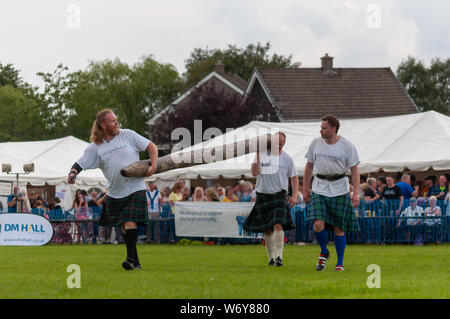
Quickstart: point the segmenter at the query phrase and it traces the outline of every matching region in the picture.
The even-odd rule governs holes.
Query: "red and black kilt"
[[[147,224],[149,220],[147,210],[147,200],[145,190],[141,190],[136,192],[135,192],[126,197],[118,199],[107,196],[103,204],[101,215],[99,221],[99,226],[119,226],[126,222],[131,221],[136,222],[139,227]]]
[[[261,233],[269,230],[273,230],[274,225],[281,224],[284,230],[287,231],[295,229],[295,225],[292,220],[291,214],[290,214],[286,197],[286,192],[284,191],[274,194],[257,193],[255,205],[247,218],[243,228],[245,231],[255,233]]]

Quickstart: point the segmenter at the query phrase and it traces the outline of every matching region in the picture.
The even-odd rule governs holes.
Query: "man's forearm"
[[[304,171],[303,184],[305,190],[309,191],[312,177],[313,169],[313,168],[312,164],[308,163],[307,164]]]
[[[254,176],[255,177],[259,175],[261,170],[260,169],[260,163],[256,162],[258,163],[253,163],[251,167],[252,176]]]
[[[352,180],[353,189],[354,193],[355,191],[357,192],[359,191],[360,183],[360,177],[359,170],[357,166],[355,166],[351,168]]]
[[[158,155],[158,151],[157,146],[153,143],[151,143],[150,146],[149,150],[149,154],[152,164],[152,165],[155,169],[157,166]]]
[[[298,176],[296,176],[291,179],[292,193],[292,198],[293,196],[297,201],[298,197],[298,188],[299,190]],[[295,195],[297,197],[294,197]]]

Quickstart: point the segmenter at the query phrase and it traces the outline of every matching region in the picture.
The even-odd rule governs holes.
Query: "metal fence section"
[[[429,201],[422,199],[416,203],[423,210],[412,216],[403,216],[402,212],[412,204],[407,199],[402,204],[399,200],[378,201],[368,204],[362,201],[355,211],[360,227],[360,232],[347,232],[347,242],[352,243],[372,243],[376,244],[399,243],[413,243],[417,244],[449,242],[450,209],[449,204],[438,200],[436,206],[441,216],[435,216],[430,214],[431,209]],[[58,244],[123,243],[121,227],[105,227],[99,226],[98,222],[101,212],[100,207],[90,207],[89,209],[73,210],[66,211],[59,209],[51,210],[38,208],[32,209],[32,213],[44,216],[49,219],[54,229],[54,236],[51,242]],[[174,243],[182,239],[175,236],[175,226],[174,217],[168,204],[164,204],[160,213],[152,214],[149,223],[145,226],[138,226],[138,242],[143,243]],[[308,220],[308,205],[300,204],[295,206],[290,210],[296,229],[285,233],[286,241],[310,243],[315,241],[313,226],[313,221]],[[222,243],[256,243],[262,240],[247,238],[243,239],[209,238],[211,240]],[[334,232],[329,232],[329,241],[334,241]],[[189,238],[203,240],[205,238]]]

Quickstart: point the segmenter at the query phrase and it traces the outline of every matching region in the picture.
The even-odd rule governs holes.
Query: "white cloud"
[[[294,56],[294,60],[302,62],[302,66],[315,67],[320,66],[320,58],[326,52],[335,57],[335,67],[372,67],[389,66],[395,69],[400,61],[410,55],[422,57],[428,59],[434,56],[448,57],[450,49],[449,22],[445,16],[450,6],[447,0],[426,1],[348,0],[343,1],[327,0],[310,1],[296,0],[271,1],[267,0],[215,0],[175,0],[167,1],[157,0],[147,1],[131,0],[126,2],[115,0],[45,0],[30,2],[20,0],[0,4],[0,37],[2,41],[0,63],[12,63],[22,71],[21,75],[29,82],[38,83],[35,73],[39,71],[51,72],[61,62],[69,66],[71,70],[86,68],[88,60],[98,60],[118,57],[124,62],[135,63],[142,55],[153,54],[159,61],[174,64],[181,74],[184,70],[184,62],[195,47],[225,48],[228,43],[244,46],[250,43],[271,41],[273,52]],[[81,17],[81,29],[71,29],[67,27],[68,12],[67,7],[71,4],[79,5]],[[381,12],[380,28],[371,29],[367,27],[368,7],[371,3],[377,5]]]

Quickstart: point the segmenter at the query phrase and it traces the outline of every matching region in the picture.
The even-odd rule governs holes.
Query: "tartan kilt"
[[[295,228],[295,225],[290,214],[286,197],[286,192],[283,191],[275,194],[269,194],[257,193],[255,205],[247,218],[243,228],[245,231],[255,233],[261,233],[269,230],[273,230],[274,225],[279,224],[283,225],[283,230],[287,231]]]
[[[117,199],[107,196],[103,205],[101,215],[99,221],[99,226],[119,226],[126,222],[131,221],[136,222],[138,226],[142,226],[148,224],[147,201],[145,190],[142,190],[135,192],[126,197]]]
[[[308,220],[324,220],[326,230],[333,230],[336,226],[344,231],[355,232],[360,230],[360,227],[354,211],[349,193],[339,196],[333,197],[329,197],[313,193],[312,193],[310,198]]]

